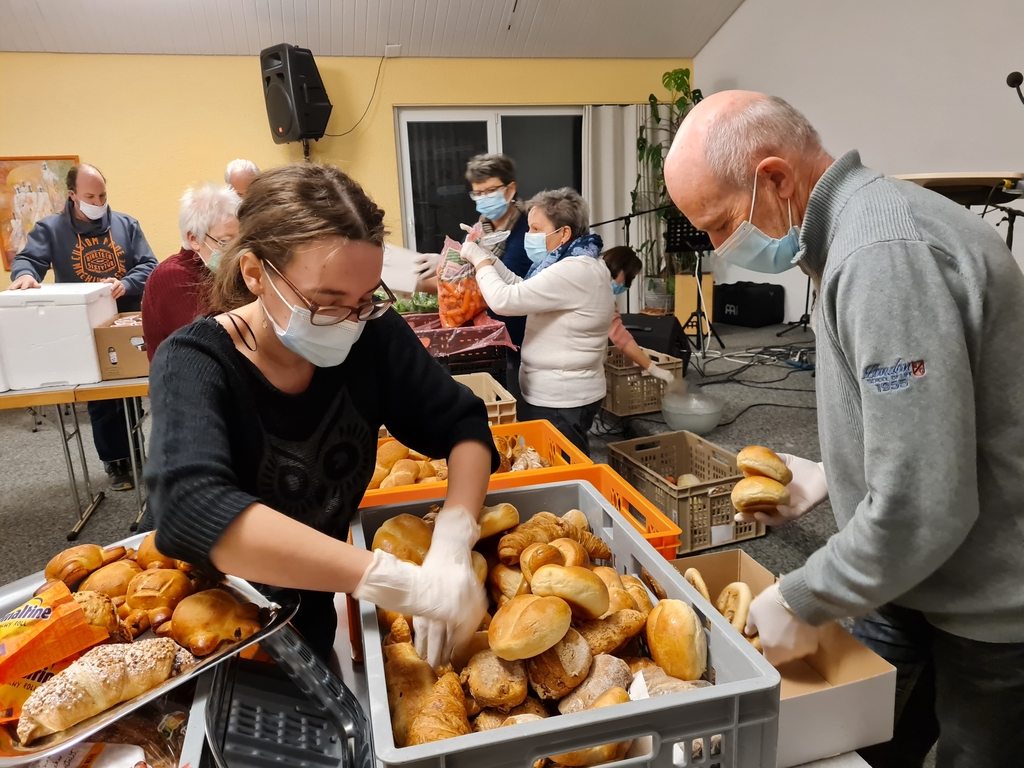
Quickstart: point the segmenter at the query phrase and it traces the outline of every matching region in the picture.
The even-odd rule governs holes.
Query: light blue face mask
[[[553,232],[551,233],[527,233],[524,237],[524,247],[527,255],[533,264],[540,263],[549,253],[546,243],[548,238]]]
[[[509,207],[509,203],[505,198],[503,190],[499,189],[476,200],[476,208],[478,213],[490,221],[500,220],[505,214]]]
[[[624,284],[619,284],[616,280],[612,280],[611,284],[613,295],[617,296],[625,293],[629,288]]]
[[[792,224],[791,202],[789,202],[789,231],[782,239],[770,237],[751,223],[756,197],[756,176],[750,215],[724,243],[715,250],[716,254],[730,263],[749,270],[769,274],[779,274],[794,267],[799,249],[800,228]]]

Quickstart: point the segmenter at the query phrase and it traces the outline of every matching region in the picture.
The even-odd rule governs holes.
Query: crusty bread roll
[[[187,648],[196,656],[206,656],[216,650],[224,642],[243,642],[261,629],[260,610],[256,604],[249,602],[240,603],[233,595],[222,589],[210,589],[185,597],[174,609],[171,620],[162,633],[167,633],[181,646]]]
[[[590,558],[585,548],[580,543],[568,538],[558,538],[549,543],[561,552],[566,566],[576,566],[585,568],[590,566]]]
[[[568,604],[560,598],[534,595],[521,595],[511,599],[498,609],[492,620],[488,633],[491,648],[499,658],[511,661],[530,658],[539,655],[553,646],[564,637],[570,626],[572,615]]]
[[[451,657],[451,665],[454,672],[461,673],[469,662],[471,658],[481,651],[489,650],[490,648],[487,629],[483,629],[474,633],[467,642],[453,649]]]
[[[376,463],[382,466],[390,472],[397,462],[408,458],[409,454],[409,449],[396,441],[392,440],[382,444],[378,447]]]
[[[135,637],[139,634],[141,614],[145,614],[149,626],[155,629],[170,619],[174,610],[181,601],[193,592],[195,586],[186,575],[177,569],[152,569],[143,571],[131,580],[126,595],[126,604],[130,615],[125,621]]]
[[[645,657],[623,657],[633,675],[642,670],[652,668],[661,670],[652,659]]]
[[[632,681],[632,675],[627,664],[617,657],[605,654],[594,656],[591,667],[585,680],[558,703],[558,709],[561,714],[568,714],[586,709],[605,692],[614,687],[628,688]]]
[[[530,715],[542,719],[547,718],[549,714],[540,701],[532,696],[528,695],[524,702],[506,713],[495,709],[483,709],[472,723],[474,733],[494,729],[502,726],[509,717],[516,717],[524,715]]]
[[[486,506],[482,508],[478,521],[481,529],[480,539],[484,539],[510,529],[519,524],[520,518],[518,511],[512,504],[502,503],[492,506]]]
[[[491,571],[488,578],[488,583],[493,599],[497,602],[503,594],[508,599],[525,592],[523,588],[525,584],[524,576],[518,568],[509,567],[499,563]]]
[[[618,611],[603,619],[577,622],[577,629],[587,642],[593,655],[616,653],[623,649],[629,641],[638,635],[645,626],[646,616],[639,611],[626,609]]]
[[[526,714],[513,715],[506,718],[500,727],[506,727],[519,724],[533,722],[545,719],[545,718],[539,715],[526,713]]]
[[[703,625],[690,605],[681,600],[667,599],[659,601],[649,616],[646,627],[647,642],[653,659],[671,676],[686,681],[698,680],[704,674],[707,660],[707,644]]]
[[[371,547],[372,550],[380,549],[389,553],[401,560],[421,565],[430,545],[432,534],[431,530],[423,520],[415,516],[403,513],[385,521],[375,533]]]
[[[144,539],[140,545],[136,554],[136,561],[141,568],[145,570],[152,569],[173,569],[176,567],[174,559],[162,554],[157,548],[155,544],[156,531],[151,531]]]
[[[390,474],[390,470],[379,464],[376,464],[368,486],[368,490],[374,490],[379,489],[382,483]]]
[[[80,586],[80,591],[92,591],[101,593],[111,598],[116,606],[124,602],[129,584],[134,577],[143,571],[136,562],[125,559],[107,565],[90,574]]]
[[[637,606],[637,608],[643,615],[645,620],[653,609],[654,605],[647,590],[641,581],[636,577],[629,574],[624,574],[621,578],[625,590],[630,594]]]
[[[530,545],[525,549],[520,557],[520,568],[528,583],[532,582],[533,573],[538,569],[546,565],[565,565],[564,556],[560,550],[550,544],[542,543],[535,543]]]
[[[701,595],[706,600],[710,603],[711,601],[710,595],[707,587],[699,571],[694,568],[689,568],[684,572],[684,577]]]
[[[557,765],[569,768],[585,768],[623,759],[632,744],[632,739],[622,742],[612,743],[586,748],[552,756],[552,761]],[[624,686],[616,686],[609,689],[596,698],[586,709],[591,710],[626,703],[630,701],[629,695]]]
[[[617,587],[608,588],[609,598],[609,606],[605,613],[602,617],[606,617],[616,612],[623,610],[631,610],[638,611],[639,607],[636,602],[627,590]]]
[[[726,619],[735,628],[742,634],[745,628],[750,607],[753,597],[750,587],[742,582],[735,582],[726,586],[720,594],[716,603],[716,608]]]
[[[530,685],[541,700],[559,700],[568,694],[585,679],[592,663],[592,652],[586,641],[578,632],[570,628],[562,639],[551,648],[539,655],[528,660],[527,669]]]
[[[613,588],[623,589],[623,583],[618,573],[613,568],[606,566],[596,566],[592,568],[592,572],[600,578],[610,590]]]
[[[460,681],[479,705],[484,708],[493,708],[506,711],[522,703],[526,698],[528,691],[526,664],[522,660],[508,661],[500,658],[490,650],[484,650],[474,655],[461,673]]]
[[[111,642],[132,642],[132,635],[119,618],[117,610],[111,598],[99,592],[81,590],[71,596],[83,610],[88,624],[104,630],[108,633]]]
[[[471,552],[471,560],[473,569],[476,576],[481,585],[486,584],[488,573],[488,568],[486,558],[475,550]]]
[[[600,618],[609,608],[609,592],[603,581],[590,570],[577,566],[546,565],[535,571],[530,587],[534,595],[559,597],[568,604],[574,616],[585,620]]]
[[[589,522],[585,514],[580,509],[571,509],[562,516],[563,519],[568,521],[584,532],[591,532]]]
[[[788,485],[793,479],[791,470],[775,452],[762,446],[750,446],[740,451],[737,457],[737,466],[745,476],[764,476],[775,480],[783,485]]]
[[[415,484],[418,475],[418,471],[400,470],[402,471],[392,470],[390,474],[381,482],[380,487],[382,489],[407,486]]]
[[[755,512],[776,513],[778,504],[789,504],[790,498],[789,491],[784,485],[773,479],[762,476],[749,476],[736,483],[731,494],[731,500],[736,509],[743,513],[751,514]]]

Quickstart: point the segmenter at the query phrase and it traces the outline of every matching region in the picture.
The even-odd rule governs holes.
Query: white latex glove
[[[823,464],[781,452],[779,456],[791,471],[794,478],[787,487],[790,495],[790,505],[778,505],[778,514],[770,514],[759,512],[752,514],[737,513],[734,518],[738,522],[761,522],[769,526],[780,525],[800,517],[828,499],[828,489]]]
[[[794,614],[784,600],[778,581],[756,597],[750,607],[745,632],[748,637],[758,633],[765,658],[771,664],[776,667],[789,661],[805,657],[815,652],[819,644],[819,629],[804,622]]]
[[[662,369],[652,362],[650,366],[646,369],[648,374],[670,385],[675,380],[675,376],[670,372]]]
[[[495,257],[491,252],[471,241],[462,244],[461,252],[461,256],[463,260],[471,264],[477,269],[492,262]]]
[[[414,261],[414,272],[421,280],[436,274],[440,255],[438,254],[418,254],[418,256]]]
[[[374,551],[374,559],[353,593],[354,597],[402,614],[413,616],[416,651],[436,669],[448,660],[453,647],[467,640],[477,629],[486,611],[486,595],[473,570],[470,551],[479,537],[479,525],[464,507],[450,507],[441,511],[436,519],[430,548],[421,567],[402,561],[380,550]]]

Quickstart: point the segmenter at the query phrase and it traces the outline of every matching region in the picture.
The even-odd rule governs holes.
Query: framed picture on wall
[[[65,180],[69,169],[78,162],[78,156],[49,156],[45,157],[0,157],[0,255],[5,271],[10,271],[13,259],[26,244],[29,231],[41,218],[63,211],[68,194]]]

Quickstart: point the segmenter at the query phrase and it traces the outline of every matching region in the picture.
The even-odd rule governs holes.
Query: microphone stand
[[[810,318],[809,310],[810,306],[811,282],[810,276],[808,275],[805,294],[805,304],[804,311],[799,320],[795,322],[788,323],[789,327],[777,333],[776,336],[780,337],[792,331],[802,327],[805,332],[809,328]]]
[[[589,228],[594,229],[601,226],[622,221],[626,247],[630,247],[630,226],[633,218],[666,210],[675,209],[674,205],[670,204],[661,207],[642,211],[637,211],[612,219],[594,224]],[[627,291],[627,311],[627,315],[630,311],[630,306],[629,295]]]

